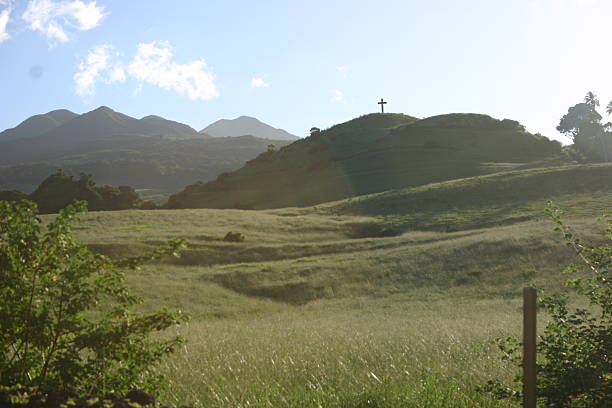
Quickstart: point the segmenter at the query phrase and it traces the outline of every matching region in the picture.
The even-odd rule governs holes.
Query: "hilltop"
[[[247,135],[251,135],[257,137],[278,140],[285,140],[296,141],[298,137],[282,129],[277,129],[262,122],[255,118],[247,116],[241,116],[232,120],[222,119],[215,122],[200,131],[201,134],[205,134],[214,137],[234,137]]]
[[[0,133],[0,142],[30,138],[42,135],[46,132],[58,127],[80,115],[65,109],[60,109],[43,114],[35,115],[25,120],[14,128],[7,129]]]
[[[452,114],[436,116],[420,120],[411,116],[399,114],[369,114],[332,127],[295,142],[276,151],[263,153],[235,172],[221,175],[214,182],[193,184],[169,199],[169,208],[277,208],[289,206],[304,206],[393,189],[419,186],[431,183],[498,172],[557,158],[561,151],[561,145],[542,136],[529,133],[520,123],[509,119],[498,120],[485,115],[473,114]]]

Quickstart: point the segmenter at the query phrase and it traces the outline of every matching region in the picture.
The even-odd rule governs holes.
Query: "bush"
[[[43,226],[35,204],[26,200],[19,203],[0,202],[0,386],[17,387],[37,387],[44,390],[74,392],[82,395],[99,396],[112,392],[124,395],[127,391],[137,388],[152,392],[162,385],[162,379],[152,370],[155,363],[183,341],[177,336],[166,340],[150,340],[149,335],[184,321],[186,317],[180,312],[161,311],[150,314],[139,314],[130,310],[141,300],[129,292],[124,283],[124,268],[136,269],[145,262],[178,252],[185,244],[179,240],[171,240],[167,244],[144,256],[115,261],[101,255],[93,254],[83,245],[76,242],[72,236],[71,225],[78,213],[86,210],[86,203],[79,202],[64,209],[47,225]]]
[[[227,242],[243,242],[245,239],[244,235],[238,232],[235,233],[230,231],[225,236],[223,240]]]
[[[566,272],[579,277],[567,281],[568,286],[574,288],[578,294],[585,297],[591,306],[588,310],[580,308],[570,311],[568,304],[568,297],[563,295],[549,296],[541,299],[542,304],[550,315],[550,319],[538,342],[539,361],[537,367],[538,382],[537,389],[539,406],[548,407],[607,407],[612,398],[612,245],[591,246],[582,242],[562,220],[562,212],[550,205],[547,211],[557,226],[556,230],[562,232],[568,246],[575,250],[582,263],[568,266]],[[498,342],[505,357],[520,366],[520,344],[517,339],[510,338]],[[498,381],[490,381],[486,389],[503,398],[522,398],[521,391],[502,386]],[[605,235],[608,240],[612,240],[612,217],[606,216],[607,227]],[[519,374],[514,380],[519,384],[522,379]]]

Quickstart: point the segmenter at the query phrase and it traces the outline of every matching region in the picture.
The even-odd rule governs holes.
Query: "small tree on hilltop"
[[[87,210],[84,201],[64,208],[48,225],[43,226],[34,203],[23,201],[19,203],[0,202],[0,386],[32,386],[47,390],[71,391],[86,395],[99,396],[109,392],[123,393],[136,387],[149,391],[159,390],[161,379],[151,368],[159,359],[173,350],[183,340],[178,337],[162,340],[151,340],[148,335],[184,321],[186,316],[179,312],[160,311],[152,314],[140,314],[132,311],[132,307],[140,302],[139,298],[131,294],[125,285],[123,268],[134,269],[145,262],[178,252],[185,244],[179,240],[174,240],[144,256],[114,261],[104,256],[91,253],[86,246],[76,242],[72,236],[71,225],[78,213]]]

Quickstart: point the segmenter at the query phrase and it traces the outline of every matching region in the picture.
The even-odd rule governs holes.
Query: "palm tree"
[[[585,97],[585,103],[589,105],[594,108],[594,107],[599,106],[599,101],[594,93],[589,91]]]

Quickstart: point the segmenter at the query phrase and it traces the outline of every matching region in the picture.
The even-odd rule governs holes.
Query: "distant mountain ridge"
[[[75,118],[80,115],[65,109],[59,109],[43,114],[33,116],[25,120],[15,127],[0,132],[0,142],[14,140],[30,138],[39,136]]]
[[[199,180],[204,181],[212,179],[221,173],[237,169],[250,159],[265,151],[270,143],[279,147],[289,142],[247,136],[232,138],[213,138],[197,131],[188,125],[153,115],[137,119],[106,107],[106,105],[80,115],[66,110],[59,110],[28,118],[16,127],[0,133],[0,189],[16,189],[31,190],[52,172],[60,168],[72,173],[91,173],[96,182],[117,185],[131,185],[141,188],[158,188],[176,192],[185,185]]]
[[[289,140],[294,141],[300,138],[282,129],[274,128],[262,122],[255,118],[247,116],[241,116],[232,120],[224,119],[218,120],[200,131],[202,133],[214,137],[234,137],[246,135],[250,135],[263,138],[279,140]]]
[[[146,136],[163,136],[173,138],[190,138],[205,137],[189,126],[176,122],[167,120],[158,116],[147,116],[139,120],[104,106],[96,109],[80,115],[40,136],[46,139],[54,138],[61,139],[94,139],[110,137],[117,135],[136,134]]]

